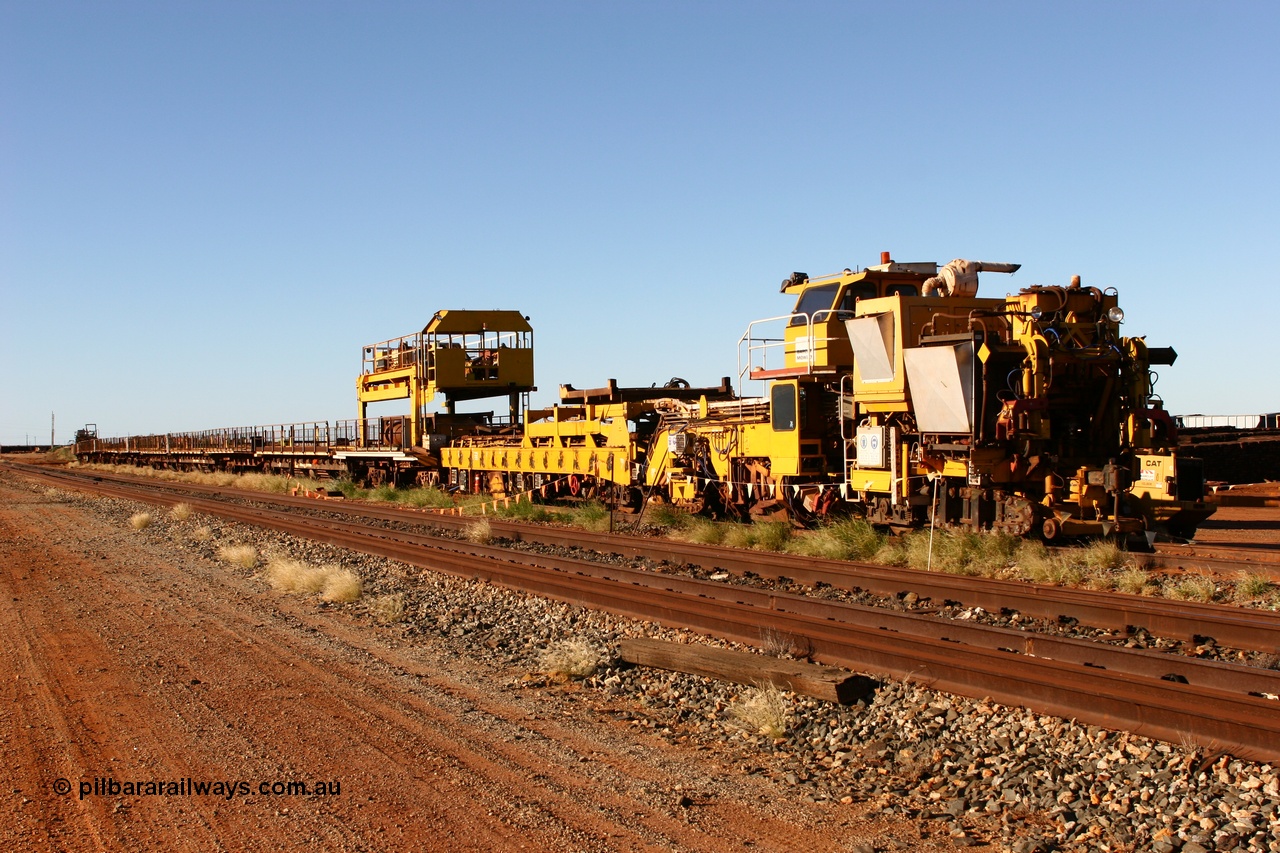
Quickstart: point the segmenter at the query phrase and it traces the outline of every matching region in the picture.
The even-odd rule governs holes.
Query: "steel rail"
[[[1128,632],[1141,628],[1157,636],[1200,642],[1208,638],[1231,648],[1280,653],[1280,614],[1260,610],[997,579],[951,575],[863,562],[795,556],[625,536],[538,529],[531,531],[528,525],[505,526],[491,521],[494,533],[546,544],[591,548],[628,557],[644,557],[719,569],[738,575],[752,574],[764,578],[789,580],[811,586],[826,585],[848,590],[862,590],[889,597],[900,597],[909,592],[941,602],[957,602],[996,613],[1013,612],[1059,622],[1073,622],[1098,628]]]
[[[1123,648],[1082,639],[974,623],[790,593],[736,585],[716,584],[716,588],[725,590],[717,598],[844,623],[854,623],[883,630],[903,632],[998,650],[1047,658],[1098,668],[1250,694],[1280,694],[1280,672],[1151,650]],[[521,554],[520,561],[560,571],[591,575],[637,585],[687,592],[707,597],[707,583],[675,574],[645,571],[541,553]],[[507,549],[400,531],[393,537],[409,544],[470,554],[499,560],[510,554]],[[351,532],[363,532],[386,539],[386,535],[366,526],[334,521],[329,526]]]
[[[1273,545],[1261,545],[1253,547],[1189,544],[1157,543],[1155,553],[1149,556],[1149,562],[1152,566],[1167,570],[1177,570],[1226,576],[1234,574],[1249,573],[1259,574],[1274,582],[1280,582],[1280,549]]]
[[[954,602],[996,613],[1013,612],[1047,620],[1079,624],[1128,633],[1140,628],[1154,635],[1200,643],[1210,638],[1226,647],[1272,653],[1280,652],[1280,613],[1254,609],[1003,580],[943,574],[863,562],[815,558],[700,545],[670,540],[489,520],[494,534],[518,541],[565,547],[586,548],[630,558],[646,558],[727,571],[731,574],[792,581],[811,586],[826,585],[848,590],[862,590],[889,597],[900,597],[909,592],[940,602]],[[374,518],[389,522],[430,525],[458,532],[475,520],[405,508],[318,501],[308,498],[185,484],[159,483],[141,478],[92,472],[89,476],[155,488],[237,496],[247,500]]]
[[[919,680],[934,688],[975,697],[988,697],[1004,703],[1167,740],[1190,736],[1246,758],[1267,761],[1280,760],[1280,714],[1274,701],[1215,688],[1098,669],[1068,662],[990,649],[782,608],[792,600],[805,598],[580,561],[565,561],[561,568],[519,565],[510,549],[440,549],[430,537],[202,499],[187,499],[197,510],[469,578],[479,578],[504,586],[633,617],[701,631],[748,643],[758,643],[764,630],[804,639],[811,647],[815,658],[827,663]],[[167,504],[178,502],[150,491],[100,482],[80,485],[118,496]],[[740,600],[744,592],[768,599],[769,606]]]

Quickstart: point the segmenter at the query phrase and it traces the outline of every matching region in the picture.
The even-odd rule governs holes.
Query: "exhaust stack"
[[[976,296],[978,289],[978,272],[989,272],[1013,273],[1020,269],[1020,264],[990,262],[955,259],[944,266],[936,276],[931,277],[924,282],[921,293],[926,296],[931,295],[935,290],[943,297],[966,298]]]

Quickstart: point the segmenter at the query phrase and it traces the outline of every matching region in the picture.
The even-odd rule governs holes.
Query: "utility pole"
[[[51,428],[50,449],[52,450],[55,444],[54,439],[55,417],[55,413],[51,412]]]

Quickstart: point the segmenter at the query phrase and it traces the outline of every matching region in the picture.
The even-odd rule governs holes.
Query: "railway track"
[[[199,511],[468,578],[477,578],[511,588],[756,645],[766,633],[789,637],[811,649],[816,660],[862,671],[916,679],[934,688],[973,697],[990,697],[1007,704],[1172,741],[1188,736],[1249,759],[1280,761],[1280,703],[1280,672],[936,618],[541,553],[529,553],[370,524],[369,518],[402,521],[402,514],[375,507],[361,507],[352,521],[296,512],[300,504],[317,510],[314,500],[246,493],[257,505],[233,503],[202,490],[60,471],[23,469],[46,483],[169,506],[182,500]],[[1246,629],[1241,620],[1253,619],[1253,628],[1278,630],[1280,616],[1218,607],[1218,632]],[[461,520],[435,516],[429,521],[446,527]],[[776,555],[734,555],[729,559],[730,564],[738,556],[778,561]],[[1209,624],[1207,614],[1200,614],[1195,625]],[[597,544],[618,545],[619,536]],[[653,543],[660,549],[679,543]]]
[[[1243,572],[1260,574],[1274,582],[1280,583],[1280,549],[1270,545],[1244,546],[1156,543],[1154,554],[1148,558],[1153,567],[1168,571],[1184,571],[1213,574],[1226,577],[1239,574]]]
[[[1126,634],[1141,629],[1153,635],[1198,643],[1211,639],[1225,647],[1268,653],[1280,653],[1280,615],[1266,611],[1081,589],[926,572],[866,562],[834,560],[732,549],[668,540],[490,520],[495,536],[542,545],[593,550],[632,559],[647,559],[772,580],[789,580],[807,586],[829,586],[846,590],[863,590],[884,597],[899,598],[910,592],[936,602],[955,602],[994,613],[1014,612],[1051,622],[1082,625]],[[308,498],[190,484],[176,484],[96,471],[90,475],[105,482],[132,483],[175,495],[198,494],[224,498],[231,497],[281,507],[348,516],[384,523],[435,527],[459,534],[474,520],[399,507],[337,501],[323,502]]]

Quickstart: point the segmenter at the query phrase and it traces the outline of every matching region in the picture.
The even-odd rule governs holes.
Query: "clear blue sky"
[[[883,249],[899,260],[977,259],[1023,263],[1016,277],[986,276],[984,293],[1082,276],[1086,285],[1118,287],[1129,333],[1180,352],[1156,386],[1175,413],[1280,411],[1276,377],[1280,247],[1280,4],[1269,2],[1033,3],[612,2],[340,3],[312,2],[0,2],[0,443],[47,436],[56,411],[59,442],[88,420],[108,435],[352,417],[361,345],[418,330],[437,308],[519,308],[535,324],[539,403],[554,400],[557,385],[648,384],[677,376],[705,385],[736,372],[738,339],[750,320],[786,312],[777,284],[793,270],[822,274],[877,262]]]

